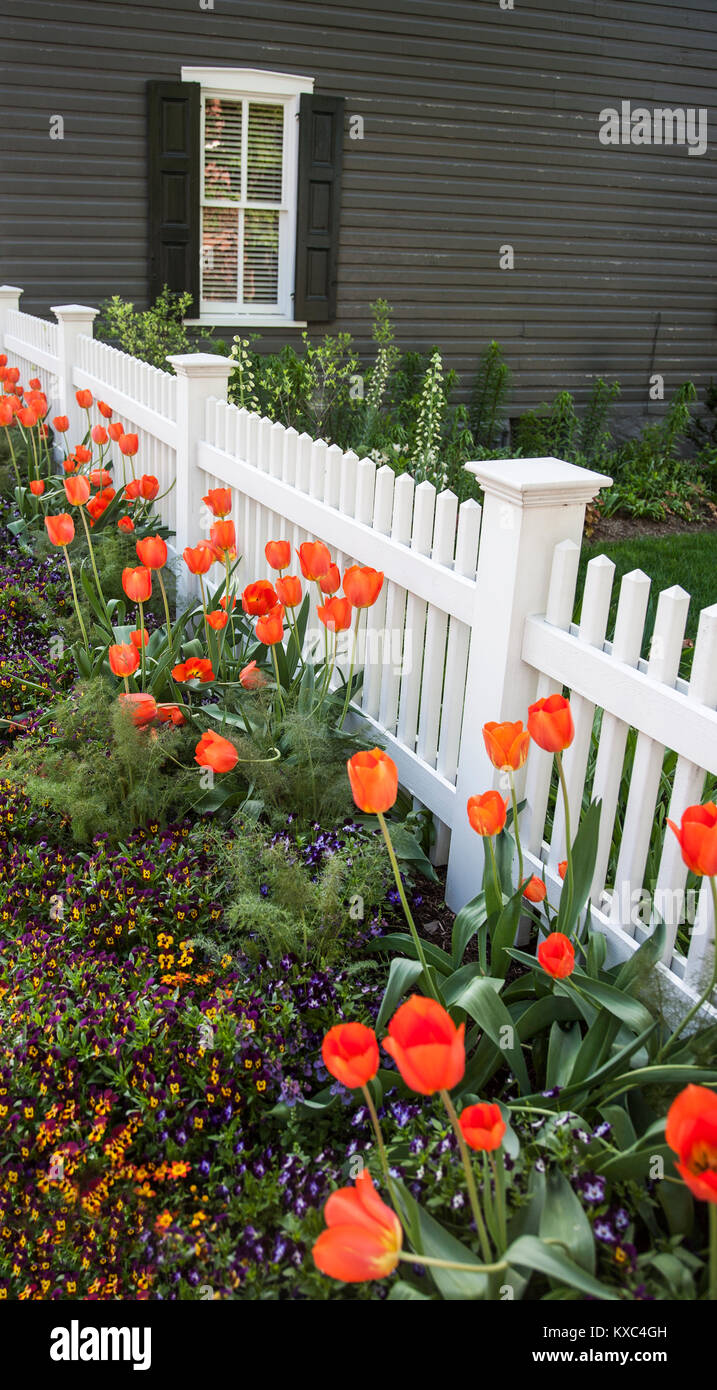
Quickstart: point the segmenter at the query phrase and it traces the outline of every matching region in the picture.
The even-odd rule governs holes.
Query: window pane
[[[248,124],[248,177],[247,196],[249,201],[281,203],[282,194],[284,108],[280,105],[268,105],[250,102]]]
[[[208,96],[205,102],[205,129],[204,152],[205,182],[204,194],[206,198],[229,199],[239,201],[241,197],[241,150],[242,128],[242,103]]]
[[[279,237],[279,214],[271,211],[247,211],[244,216],[244,301],[253,303],[276,304],[278,300]]]
[[[206,300],[238,302],[238,213],[232,209],[204,207],[202,211],[202,298]]]

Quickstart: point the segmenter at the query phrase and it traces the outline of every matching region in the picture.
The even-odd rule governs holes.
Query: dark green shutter
[[[150,272],[149,289],[152,303],[165,285],[174,291],[192,293],[194,312],[199,314],[200,298],[200,159],[199,154],[200,84],[151,80],[148,84]]]
[[[302,94],[300,104],[296,275],[294,309],[295,317],[312,322],[333,320],[336,314],[337,266],[345,100],[340,98]]]

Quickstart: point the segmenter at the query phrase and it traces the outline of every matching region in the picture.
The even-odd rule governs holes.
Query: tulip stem
[[[427,992],[440,1003],[439,993],[433,983],[423,948],[407,899],[394,849],[383,813],[378,811],[377,815],[388,853],[402,906],[413,940],[422,969]]]
[[[5,430],[6,438],[9,446],[12,462],[16,477],[18,487],[22,487],[21,477],[18,467],[15,453],[9,429],[6,425]]]
[[[168,640],[171,645],[172,633],[168,599],[161,571],[159,568],[156,572],[162,595],[166,619]]]
[[[511,769],[510,776],[511,797],[513,810],[513,826],[518,856],[519,870],[519,886],[522,886],[524,875],[524,863],[518,823],[518,806],[513,773]]]
[[[109,623],[109,615],[107,609],[107,604],[102,589],[96,564],[95,557],[86,516],[84,506],[79,507],[87,540],[91,563],[98,593],[100,599]]]
[[[145,689],[146,674],[145,659],[145,633],[143,607],[143,603],[139,601],[140,631],[141,663],[141,687],[143,692]]]
[[[493,875],[499,906],[502,906],[503,896],[493,842],[491,835],[485,837],[486,841],[487,839],[492,865]]]
[[[569,922],[573,899],[573,863],[570,809],[567,789],[560,750],[556,751],[555,755],[557,768],[561,787],[564,805],[566,841],[567,870],[566,875],[566,889],[568,901],[568,910],[565,917]]]
[[[356,614],[356,619],[354,627],[350,666],[345,699],[338,727],[342,729],[347,713],[350,702],[354,669],[355,664],[358,636],[358,632],[362,609],[358,608]]]
[[[87,653],[90,651],[88,638],[81,612],[72,568],[68,553],[67,546],[62,546],[65,557],[74,600],[75,608],[82,633]]]
[[[285,707],[283,698],[276,651],[276,644],[272,644],[272,656],[276,679],[277,692],[282,718],[285,718]]]
[[[708,1202],[709,1212],[710,1254],[709,1261],[709,1301],[717,1301],[717,1202]]]
[[[392,1203],[400,1219],[400,1210],[395,1195],[382,1133],[377,1113],[368,1085],[364,1084],[361,1088],[370,1117],[376,1140],[383,1174]]]
[[[496,1203],[501,1246],[504,1251],[507,1247],[508,1242],[507,1235],[507,1219],[505,1195],[505,1171],[502,1147],[498,1155],[491,1153],[487,1156],[493,1172],[495,1184]]]
[[[429,1267],[458,1270],[468,1272],[490,1274],[500,1272],[508,1268],[507,1260],[494,1263],[478,1264],[469,1264],[446,1260],[439,1258],[403,1252],[399,1253],[399,1260],[413,1264],[420,1264]]]
[[[717,983],[717,930],[713,951],[713,964],[709,982],[705,991],[688,1012],[660,1050],[656,1060],[660,1060],[680,1035],[691,1020],[711,997]],[[717,878],[711,875],[709,879],[712,895],[714,924],[717,929]]]
[[[467,1145],[454,1107],[447,1089],[442,1089],[440,1095],[450,1120],[458,1145],[467,1185],[470,1203],[484,1259],[489,1264],[492,1259],[492,1252],[478,1195]]]

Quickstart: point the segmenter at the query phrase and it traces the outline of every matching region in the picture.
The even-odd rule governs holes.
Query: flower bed
[[[0,821],[0,1231],[0,1290],[7,1298],[648,1299],[717,1297],[717,1108],[713,1029],[697,1028],[700,1004],[671,1033],[640,996],[663,946],[659,928],[624,966],[605,968],[604,939],[590,928],[589,899],[600,807],[592,805],[569,837],[558,902],[524,865],[513,776],[537,745],[552,753],[563,790],[562,754],[574,735],[569,703],[559,692],[531,706],[526,723],[484,725],[485,748],[506,786],[471,796],[466,812],[486,851],[483,887],[438,945],[420,919],[420,872],[435,877],[402,801],[392,759],[343,726],[358,681],[355,638],[363,608],[376,601],[384,576],[357,565],[341,576],[320,541],[300,547],[301,578],[287,574],[291,550],[283,539],[267,545],[268,576],[236,593],[231,497],[221,488],[210,493],[211,537],[184,553],[202,595],[172,619],[162,577],[168,551],[150,510],[155,480],[135,474],[135,439],[89,420],[62,480],[51,471],[37,387],[20,397],[12,383],[19,435],[2,585],[13,635],[7,660]],[[692,873],[717,878],[717,807],[689,807],[674,830]],[[136,543],[136,558],[111,592],[103,559],[106,538],[119,529]],[[40,529],[64,552],[65,568],[33,558]],[[314,586],[324,639],[309,644],[307,586]],[[527,914],[535,927],[529,948],[515,949],[516,926]],[[106,478],[128,460],[131,473],[115,491]],[[203,578],[219,560],[223,576],[211,596]],[[351,633],[345,665],[337,652],[341,631]],[[156,578],[161,600],[145,621]]]

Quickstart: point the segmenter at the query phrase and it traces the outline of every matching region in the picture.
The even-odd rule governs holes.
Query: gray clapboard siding
[[[347,96],[347,110],[365,119],[365,140],[345,142],[337,317],[331,329],[352,331],[364,353],[370,350],[370,302],[382,295],[394,305],[400,345],[425,350],[437,343],[468,389],[478,353],[492,336],[501,340],[516,379],[512,414],[568,386],[583,400],[597,374],[620,377],[623,411],[645,410],[649,371],[664,372],[668,390],[689,376],[703,386],[714,371],[717,196],[714,143],[700,159],[676,149],[606,148],[598,143],[598,113],[626,98],[635,104],[708,107],[711,132],[717,131],[713,92],[717,21],[715,0],[654,4],[649,0],[515,0],[515,11],[501,11],[496,0],[216,0],[214,11],[200,11],[198,0],[37,0],[5,17],[3,34],[7,54],[0,108],[5,134],[2,152],[2,280],[25,286],[24,308],[44,314],[56,302],[95,302],[114,292],[147,302],[147,201],[145,87],[149,78],[175,78],[183,63],[256,67],[313,74],[322,93]],[[515,247],[516,269],[498,269],[498,248],[506,242]],[[48,140],[49,115],[65,117],[65,141]],[[287,334],[270,331],[261,342],[275,347]]]

